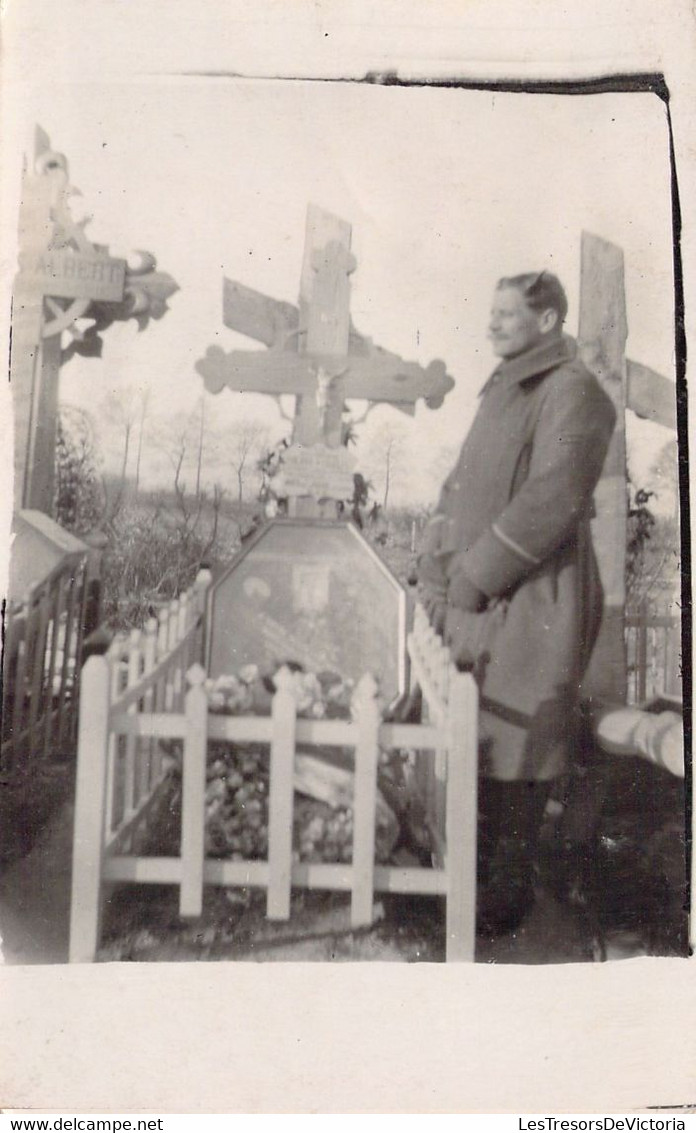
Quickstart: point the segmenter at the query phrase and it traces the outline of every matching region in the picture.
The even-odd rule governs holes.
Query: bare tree
[[[206,405],[205,392],[201,395],[200,408],[200,423],[198,437],[197,462],[196,471],[196,499],[200,499],[201,491],[201,473],[203,461],[204,438],[205,432],[205,411]]]
[[[226,433],[222,443],[227,461],[236,474],[237,484],[237,496],[239,503],[243,502],[245,480],[250,470],[256,467],[258,459],[268,446],[268,427],[258,420],[250,419],[237,421]]]
[[[140,392],[140,410],[138,440],[135,477],[135,492],[139,492],[141,461],[142,453],[145,422],[149,403],[150,390],[144,388]]]
[[[214,483],[211,496],[203,489],[201,480],[202,458],[206,431],[187,415],[180,413],[161,425],[155,439],[156,446],[167,456],[173,472],[173,489],[176,506],[175,512],[162,507],[163,521],[178,534],[179,560],[195,557],[203,559],[217,539],[220,514],[224,491],[219,483]],[[191,471],[194,460],[196,471],[196,488],[193,497],[188,493],[184,477],[187,464]],[[172,564],[172,568],[162,576],[167,585],[172,571],[181,571],[181,561]],[[205,527],[205,514],[212,514],[211,525],[207,535],[203,534]]]
[[[107,512],[107,522],[111,521],[120,509],[124,496],[127,480],[128,466],[132,436],[139,414],[138,400],[139,396],[138,391],[128,384],[111,389],[108,393],[102,406],[101,415],[109,423],[112,436],[120,438],[121,449],[120,466],[115,492],[108,505]],[[107,495],[105,483],[104,490]]]
[[[363,450],[364,454],[360,461],[362,470],[374,484],[382,489],[382,509],[386,510],[395,477],[400,477],[405,471],[404,459],[407,451],[407,433],[401,421],[393,413],[370,428],[364,437]]]
[[[179,504],[185,506],[186,498],[186,484],[183,478],[185,467],[195,449],[196,443],[194,427],[190,416],[183,413],[178,413],[160,424],[154,437],[155,446],[166,455],[174,473],[173,490]],[[197,498],[201,497],[198,491]]]

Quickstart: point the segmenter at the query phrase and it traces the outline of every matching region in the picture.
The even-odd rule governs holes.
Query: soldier
[[[593,496],[615,423],[614,405],[577,356],[575,342],[562,332],[568,301],[557,277],[543,271],[501,279],[495,291],[488,334],[500,362],[480,394],[480,406],[455,467],[443,486],[436,514],[428,527],[418,569],[421,597],[433,625],[444,637],[459,668],[472,668],[480,687],[478,931],[494,933],[513,930],[531,908],[538,834],[552,783],[564,771],[573,741],[579,689],[601,619],[602,593],[590,536]]]

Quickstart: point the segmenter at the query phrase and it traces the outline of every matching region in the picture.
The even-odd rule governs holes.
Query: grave
[[[442,361],[434,361],[425,369],[375,345],[352,328],[350,316],[350,276],[357,266],[350,250],[351,228],[345,221],[309,205],[299,306],[274,301],[237,283],[224,281],[224,322],[229,328],[248,335],[270,347],[265,352],[225,351],[213,345],[196,365],[210,393],[223,390],[263,392],[278,399],[287,393],[296,397],[292,442],[283,459],[281,471],[282,493],[288,498],[290,519],[271,520],[244,548],[211,590],[209,608],[208,668],[213,679],[252,662],[267,670],[290,661],[311,672],[332,672],[356,682],[368,671],[378,680],[383,701],[388,705],[405,690],[406,592],[361,533],[338,515],[337,502],[350,498],[353,491],[353,459],[341,442],[346,399],[387,403],[411,415],[420,397],[432,408],[438,407],[454,384]]]
[[[387,705],[405,689],[405,591],[357,529],[350,523],[290,519],[273,521],[254,535],[212,590],[209,624],[208,671],[211,677],[238,672],[244,665],[257,664],[262,672],[272,672],[288,661],[314,673],[330,672],[357,683],[366,671],[379,679],[380,690]]]

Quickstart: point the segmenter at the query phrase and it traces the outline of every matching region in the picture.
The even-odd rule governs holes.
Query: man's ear
[[[552,308],[548,308],[539,313],[538,320],[540,331],[545,335],[552,331],[559,326],[559,316],[557,311]]]

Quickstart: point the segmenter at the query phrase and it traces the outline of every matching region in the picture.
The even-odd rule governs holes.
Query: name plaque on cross
[[[45,295],[61,298],[82,298],[97,301],[119,302],[123,299],[127,261],[98,253],[90,253],[68,249],[45,250],[33,255],[20,254],[20,266],[19,281]]]
[[[282,467],[278,477],[278,491],[289,496],[311,496],[317,499],[329,498],[342,501],[353,496],[355,459],[345,448],[329,448],[320,442],[310,446],[292,445],[284,455]]]

